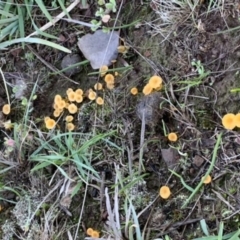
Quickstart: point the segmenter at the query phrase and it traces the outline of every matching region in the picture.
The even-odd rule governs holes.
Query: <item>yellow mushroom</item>
[[[99,238],[100,235],[98,231],[93,230],[93,231],[91,235],[92,238]]]
[[[72,122],[73,120],[73,116],[69,115],[68,114],[65,118],[65,121],[68,122]]]
[[[2,108],[2,112],[6,115],[10,114],[11,110],[11,106],[9,104],[5,104]]]
[[[104,65],[100,68],[100,76],[102,77],[106,75],[104,74],[106,74],[108,70],[108,66]]]
[[[45,121],[46,128],[49,129],[53,129],[55,127],[56,123],[54,119],[49,118],[48,117]]]
[[[211,183],[212,179],[210,175],[206,175],[208,176],[202,178],[204,184],[208,184]]]
[[[103,88],[102,84],[101,83],[97,83],[94,85],[94,89],[97,90],[102,90]]]
[[[75,127],[76,126],[72,123],[70,122],[66,124],[66,127],[68,131],[73,131]]]
[[[75,91],[76,95],[83,95],[83,93],[84,93],[82,89],[78,89]]]
[[[160,189],[159,193],[160,197],[164,199],[168,199],[170,197],[171,193],[170,188],[167,186],[162,186]]]
[[[91,236],[94,230],[92,228],[88,228],[86,234],[87,232],[87,235]]]
[[[55,95],[54,99],[54,103],[57,104],[62,100],[62,97],[58,94],[56,95]]]
[[[150,86],[154,89],[158,89],[161,85],[163,81],[161,77],[157,76],[152,76],[149,80],[149,82],[148,82]]]
[[[115,79],[113,75],[111,74],[107,74],[104,79],[104,81],[108,84],[113,84],[114,83],[114,79]]]
[[[76,105],[72,103],[70,105],[69,103],[68,109],[69,113],[74,114],[78,111],[76,110],[78,110]]]
[[[70,102],[74,102],[75,100],[76,94],[73,90],[71,93],[70,91],[67,95],[68,99]]]
[[[110,90],[112,90],[114,87],[114,83],[107,83],[106,87]]]
[[[53,116],[55,117],[59,117],[61,113],[61,110],[57,109],[53,112]]]
[[[176,142],[178,138],[176,133],[172,132],[168,134],[168,140],[172,142]]]
[[[132,87],[130,91],[132,95],[137,95],[138,93],[138,89],[135,87],[133,87],[133,89]]]
[[[90,100],[95,100],[97,96],[96,92],[92,91],[94,90],[89,90],[88,97]]]
[[[237,113],[235,116],[236,126],[239,127],[240,127],[240,113]]]
[[[222,124],[225,129],[230,130],[234,129],[236,127],[237,121],[236,123],[236,118],[235,114],[229,113],[228,113],[224,115],[222,119]]]
[[[153,89],[151,85],[150,84],[146,84],[143,89],[143,94],[146,95],[150,95],[148,94],[152,93]]]
[[[73,89],[72,88],[68,88],[66,92],[67,96],[70,92],[73,92]]]
[[[96,103],[99,105],[103,105],[104,103],[104,101],[102,97],[97,97],[96,99]]]
[[[75,99],[75,100],[77,103],[81,103],[83,100],[83,96],[79,94],[76,94]]]
[[[58,108],[56,109],[64,109],[66,105],[66,102],[63,100],[61,100],[58,104],[57,102],[57,106]]]

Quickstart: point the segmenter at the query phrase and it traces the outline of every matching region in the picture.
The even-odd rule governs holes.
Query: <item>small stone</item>
[[[169,169],[173,170],[175,167],[177,163],[178,165],[179,161],[179,157],[178,152],[177,150],[172,148],[167,148],[169,149],[161,149],[162,157],[163,160],[166,164],[168,168]]]
[[[62,60],[61,64],[61,68],[64,69],[71,66],[72,65],[76,64],[77,63],[81,62],[81,58],[80,57],[78,54],[68,54],[70,55],[66,55]],[[79,65],[80,66],[75,66],[64,71],[64,73],[70,76],[80,72],[82,69],[83,68]]]

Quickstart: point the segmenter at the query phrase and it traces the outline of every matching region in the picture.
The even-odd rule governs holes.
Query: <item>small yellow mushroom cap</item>
[[[94,230],[92,228],[88,228],[87,231],[87,235],[91,236]]]
[[[97,96],[96,92],[92,91],[94,90],[89,90],[88,97],[90,100],[95,100]]]
[[[130,91],[132,95],[137,95],[138,93],[138,89],[135,87],[133,87],[133,89],[132,87]]]
[[[99,238],[100,235],[98,231],[93,230],[93,231],[91,235],[92,238]]]
[[[83,93],[84,93],[82,89],[78,89],[75,91],[76,95],[83,95]]]
[[[106,74],[108,70],[108,66],[106,65],[104,65],[99,69],[101,77],[105,76],[105,74]]]
[[[204,184],[208,184],[212,182],[212,179],[210,175],[207,175],[204,179],[204,176],[202,179]]]
[[[117,48],[119,53],[126,53],[128,49],[123,45],[119,45],[121,46],[117,46],[119,47]]]
[[[222,124],[225,129],[230,130],[234,129],[236,126],[236,118],[235,114],[229,113],[228,113],[224,115],[222,119]]]
[[[176,142],[178,138],[176,133],[172,132],[170,133],[169,133],[167,137],[168,137],[168,140],[172,142]]]
[[[114,83],[107,83],[106,87],[110,90],[112,90],[114,87]]]
[[[75,100],[76,94],[73,90],[72,92],[70,92],[67,94],[68,98],[69,101],[74,102]]]
[[[70,92],[73,92],[73,89],[72,88],[68,88],[66,91],[67,96]]]
[[[55,103],[54,102],[53,107],[55,110],[59,108],[58,106],[59,105]]]
[[[46,123],[46,121],[47,121],[51,118],[47,116],[47,117],[44,118],[44,122]]]
[[[54,99],[54,103],[57,104],[62,100],[62,97],[58,94],[56,95],[55,95]]]
[[[58,109],[56,109],[53,113],[54,118],[55,117],[59,117],[62,111]]]
[[[160,87],[163,81],[161,77],[157,76],[152,76],[149,80],[149,85],[154,89],[156,89]]]
[[[66,122],[72,122],[73,120],[73,116],[69,115],[67,115],[65,119]]]
[[[167,186],[162,186],[160,189],[159,193],[160,197],[164,199],[168,199],[170,197],[171,193],[170,188]]]
[[[73,104],[69,104],[68,109],[69,113],[74,114],[78,111],[76,110],[78,110],[76,105],[72,103]]]
[[[150,95],[148,94],[152,93],[153,89],[151,85],[150,84],[146,84],[143,89],[143,94],[146,95]]]
[[[75,100],[77,103],[81,103],[83,100],[83,96],[79,94],[76,94],[75,99]]]
[[[240,127],[240,113],[237,113],[235,116],[236,126],[239,127]]]
[[[97,83],[94,85],[94,89],[97,90],[102,90],[103,88],[102,84],[101,83]]]
[[[107,84],[111,84],[112,83],[113,84],[114,83],[114,79],[115,79],[113,75],[111,74],[107,74],[104,79],[104,80]]]
[[[64,109],[66,105],[66,102],[63,100],[61,100],[58,104],[57,102],[57,106],[58,108],[56,109]]]
[[[68,131],[73,131],[75,127],[76,126],[72,123],[70,122],[66,124],[66,127]]]
[[[102,97],[97,97],[96,99],[96,103],[99,105],[103,105],[104,103],[104,101]]]
[[[45,119],[45,124],[47,129],[53,129],[55,127],[56,123],[54,119],[49,118],[48,117],[46,121]]]
[[[10,114],[11,110],[11,106],[9,104],[5,104],[2,108],[2,112],[6,115]]]

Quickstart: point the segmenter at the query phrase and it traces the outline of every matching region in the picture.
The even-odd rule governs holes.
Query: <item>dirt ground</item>
[[[120,54],[113,68],[132,66],[131,70],[121,72],[116,78],[116,88],[104,92],[105,105],[102,109],[90,102],[85,101],[81,106],[81,112],[75,120],[76,127],[75,131],[83,135],[76,140],[82,144],[90,139],[86,136],[115,132],[105,138],[108,142],[98,142],[91,147],[91,164],[101,177],[101,182],[92,177],[81,182],[73,164],[65,164],[61,165],[69,178],[80,184],[78,193],[71,199],[70,194],[63,195],[63,188],[68,180],[55,163],[32,173],[36,163],[30,160],[31,156],[45,142],[41,138],[47,141],[51,135],[44,128],[44,118],[53,112],[52,105],[55,94],[64,94],[68,88],[81,88],[85,91],[102,79],[97,75],[88,75],[94,71],[89,64],[85,65],[80,72],[69,76],[63,73],[55,75],[50,66],[60,69],[62,59],[66,54],[48,47],[30,45],[22,49],[20,45],[15,45],[0,53],[2,70],[10,91],[13,110],[9,116],[1,115],[0,147],[1,151],[0,168],[0,238],[5,240],[10,239],[72,239],[76,231],[78,239],[85,239],[87,227],[100,230],[102,239],[119,239],[109,230],[107,200],[104,189],[108,187],[113,207],[115,180],[118,176],[117,165],[124,179],[124,186],[135,179],[141,179],[129,191],[129,195],[134,196],[133,203],[136,212],[141,213],[138,220],[140,228],[145,233],[144,240],[163,239],[167,235],[173,240],[190,239],[205,236],[199,221],[205,220],[210,235],[217,235],[220,223],[224,222],[224,235],[239,229],[239,193],[240,167],[239,163],[240,145],[239,129],[228,131],[223,128],[221,119],[224,114],[240,112],[239,102],[240,98],[240,34],[240,6],[238,1],[192,1],[196,4],[173,4],[158,0],[142,1],[124,1],[118,21],[119,25],[125,25],[138,20],[138,23],[120,30],[120,35],[129,50],[124,54]],[[84,60],[83,56],[77,47],[77,39],[90,30],[86,28],[61,21],[48,31],[57,35],[61,44],[76,53]],[[214,149],[220,132],[222,137],[211,176],[212,184],[204,185],[190,201],[186,207],[182,207],[191,193],[183,184],[180,178],[168,171],[173,170],[184,179],[185,183],[195,189],[211,165]],[[141,92],[148,79],[155,74],[161,76],[165,87],[149,100]],[[141,105],[151,106],[145,128],[142,171],[139,175],[139,155],[142,130]],[[28,86],[21,95],[29,99],[34,88],[37,99],[29,102],[29,120],[25,122],[25,106],[13,91],[14,87],[21,84]],[[91,3],[88,9],[72,11],[73,16],[85,21],[93,17],[97,6]],[[122,227],[122,239],[129,239],[125,228],[126,216],[124,210],[124,193],[118,195],[120,216]],[[5,137],[18,138],[19,144],[6,156]],[[159,188],[167,184],[171,190],[171,197],[166,200],[159,197]],[[3,81],[0,82],[0,106],[7,102],[7,98]],[[176,132],[178,136],[178,142],[169,143],[165,133]],[[10,119],[16,125],[13,129],[5,130],[2,124]],[[134,96],[130,93],[131,87],[137,87],[140,93]],[[51,151],[45,149],[41,154],[50,155]],[[23,121],[28,127],[22,128]],[[59,121],[59,131],[63,127]],[[135,234],[133,238],[139,240]],[[64,146],[64,137],[61,142]]]

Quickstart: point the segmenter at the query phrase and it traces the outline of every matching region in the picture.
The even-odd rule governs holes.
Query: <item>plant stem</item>
[[[199,190],[203,184],[204,179],[209,175],[213,168],[216,161],[217,155],[217,151],[221,141],[222,137],[222,133],[221,132],[218,136],[217,141],[214,148],[212,158],[211,163],[208,170],[205,175],[199,183],[192,193],[185,202],[181,208],[185,208],[194,196]]]

